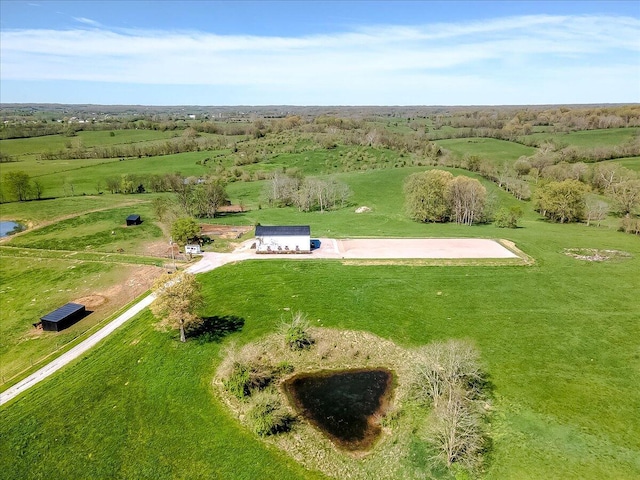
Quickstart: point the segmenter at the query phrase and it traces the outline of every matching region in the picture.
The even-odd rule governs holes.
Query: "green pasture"
[[[103,164],[113,163],[118,161],[118,159],[74,159],[52,160],[37,160],[34,159],[17,162],[3,163],[0,167],[0,176],[3,176],[10,172],[17,171],[22,171],[28,174],[33,179],[39,179],[44,184],[46,188],[44,196],[51,196],[51,182],[42,178],[48,175],[58,177],[58,180],[62,181],[73,176],[75,171],[80,169],[93,168]],[[60,182],[53,182],[56,184]]]
[[[478,225],[471,228],[459,225],[447,225],[447,229],[443,231],[440,225],[417,223],[409,219],[405,212],[403,188],[404,179],[412,173],[426,170],[428,167],[412,167],[356,172],[338,173],[331,177],[349,185],[353,193],[348,206],[334,211],[320,212],[300,212],[295,207],[277,208],[269,208],[263,194],[267,182],[235,183],[231,184],[226,188],[234,205],[241,202],[247,207],[248,211],[215,219],[212,223],[223,223],[241,225],[310,224],[313,236],[346,237],[384,236],[425,237],[457,236],[466,237],[486,237],[491,238],[503,235],[504,231],[492,225]],[[456,175],[465,174],[479,179],[486,187],[498,205],[521,204],[527,212],[523,220],[528,221],[540,217],[528,207],[528,203],[518,201],[492,183],[469,172],[457,169],[448,169]],[[367,206],[373,211],[360,214],[355,213],[356,207]]]
[[[183,131],[167,131],[141,130],[113,130],[114,136],[108,131],[82,131],[71,137],[63,135],[52,135],[40,137],[0,140],[0,151],[19,160],[34,160],[38,154],[49,152],[57,152],[69,146],[82,145],[86,147],[103,146],[138,143],[144,144],[150,142],[172,138],[180,135]]]
[[[185,176],[202,176],[210,172],[209,166],[195,164],[216,153],[207,151],[152,157],[102,160],[71,160],[56,162],[63,170],[40,173],[37,177],[44,186],[44,197],[70,195],[70,185],[73,185],[74,195],[93,195],[106,190],[105,178],[112,177],[120,178],[125,174],[144,175],[173,173],[177,172]],[[17,170],[21,170],[19,163],[3,164],[2,170],[4,174],[4,165],[10,165]],[[39,162],[39,167],[42,166],[47,167],[46,162]],[[30,173],[28,169],[22,168],[25,172]]]
[[[138,205],[149,202],[150,196],[132,195],[94,195],[92,196],[84,196],[64,197],[37,201],[15,202],[0,204],[0,219],[17,221],[24,224],[33,225],[55,221],[67,216],[73,216],[92,211],[110,209],[126,205],[133,209]]]
[[[523,156],[529,156],[535,153],[536,149],[512,142],[488,138],[462,138],[460,139],[454,139],[436,140],[435,143],[461,158],[469,155],[473,155],[501,163],[514,161]]]
[[[71,258],[60,259],[35,257],[8,257],[3,249],[0,253],[0,297],[1,301],[0,344],[0,369],[1,383],[5,383],[21,372],[43,361],[47,356],[85,332],[105,317],[98,314],[91,314],[71,327],[59,333],[36,331],[31,325],[38,322],[40,317],[74,299],[93,294],[102,289],[122,281],[131,267],[100,262],[89,262]]]
[[[534,139],[538,141],[552,141],[557,144],[563,146],[573,146],[581,148],[595,148],[601,146],[613,146],[623,144],[632,140],[637,137],[640,132],[640,128],[636,127],[631,127],[627,128],[617,128],[597,130],[590,130],[562,133],[535,133],[521,138],[526,139]]]
[[[245,319],[243,329],[218,343],[192,341],[180,345],[175,332],[158,332],[147,312],[118,331],[97,349],[19,399],[2,408],[0,460],[14,478],[116,478],[318,478],[317,473],[304,471],[274,447],[265,445],[236,422],[214,394],[210,381],[228,342],[247,343],[278,329],[282,316],[301,309],[318,326],[369,331],[409,348],[440,339],[467,338],[479,348],[492,384],[493,407],[488,428],[493,442],[484,478],[633,478],[640,475],[639,361],[637,347],[640,307],[632,300],[640,286],[636,271],[640,268],[640,247],[633,236],[579,225],[557,225],[537,221],[504,234],[537,259],[531,267],[462,267],[344,266],[335,261],[250,261],[225,267],[201,276],[207,300],[203,315],[232,315]],[[570,258],[561,252],[568,247],[621,249],[634,255],[630,260],[606,263],[589,263]],[[423,454],[428,451],[424,438],[416,437],[403,464],[403,478],[421,478],[428,463]],[[456,235],[444,224],[439,233]],[[437,471],[435,477],[449,478]]]
[[[624,167],[637,172],[640,172],[640,157],[630,157],[628,158],[618,159],[607,161],[610,162],[614,162]],[[607,163],[606,161],[602,163]]]
[[[143,254],[143,243],[162,238],[162,230],[155,224],[149,205],[138,204],[133,211],[131,207],[123,207],[83,214],[42,227],[15,237],[10,240],[10,246],[38,249],[84,251],[95,251],[112,253]],[[132,213],[140,214],[143,221],[142,225],[126,226],[126,217]]]

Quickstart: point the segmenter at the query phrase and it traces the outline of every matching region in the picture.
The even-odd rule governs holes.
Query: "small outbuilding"
[[[202,253],[201,246],[198,244],[189,244],[185,245],[185,253],[188,254],[200,254]]]
[[[142,223],[141,216],[137,214],[130,214],[126,219],[126,225],[129,226],[134,225],[138,225]]]
[[[40,318],[41,321],[42,329],[46,331],[60,331],[72,325],[87,315],[84,304],[68,303],[67,304]]]
[[[310,226],[266,226],[258,225],[255,230],[256,242],[256,253],[310,253]]]

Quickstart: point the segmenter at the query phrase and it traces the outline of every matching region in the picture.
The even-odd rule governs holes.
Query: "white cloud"
[[[348,32],[298,37],[227,36],[201,32],[112,31],[101,28],[86,30],[10,30],[0,32],[0,73],[2,80],[63,80],[170,85],[207,85],[232,88],[244,87],[248,90],[306,99],[303,103],[315,103],[313,97],[343,99],[324,103],[376,103],[378,97],[392,103],[514,103],[497,99],[501,92],[525,92],[535,87],[532,78],[546,78],[545,88],[561,91],[595,62],[598,74],[585,79],[582,86],[602,91],[602,101],[609,101],[605,89],[597,86],[596,79],[613,88],[626,88],[629,101],[640,101],[640,91],[628,86],[640,81],[640,20],[626,17],[561,16],[524,16],[481,22],[403,26],[364,27]],[[610,64],[628,77],[617,82],[606,75]],[[443,95],[452,98],[452,89],[465,101],[438,102]],[[79,22],[98,27],[98,23],[90,19],[76,18]],[[496,93],[490,102],[482,102],[491,92]],[[532,93],[517,103],[532,103],[524,100],[535,97]]]
[[[101,25],[100,23],[94,20],[84,17],[73,17],[73,19],[81,23],[96,27],[100,27]]]

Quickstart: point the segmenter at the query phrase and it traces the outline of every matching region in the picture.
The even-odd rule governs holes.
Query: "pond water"
[[[0,221],[0,237],[5,237],[14,233],[21,231],[24,227],[22,225],[16,222],[10,221]]]
[[[365,450],[371,447],[382,431],[376,420],[386,411],[393,388],[393,374],[388,369],[370,369],[348,370],[295,375],[283,383],[285,392],[297,411],[313,425],[324,433],[338,446],[347,450]]]

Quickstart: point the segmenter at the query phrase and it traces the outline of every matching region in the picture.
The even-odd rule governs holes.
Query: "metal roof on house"
[[[257,225],[255,231],[255,237],[266,236],[310,236],[310,226],[267,226]]]
[[[41,320],[52,322],[58,322],[68,317],[69,316],[85,309],[85,306],[81,304],[71,303],[67,303],[67,304],[48,314],[42,317],[41,316]]]

